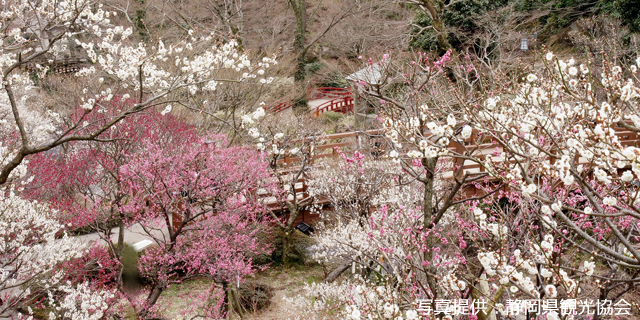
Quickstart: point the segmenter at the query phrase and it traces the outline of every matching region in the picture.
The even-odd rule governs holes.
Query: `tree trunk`
[[[148,309],[156,303],[164,290],[164,286],[163,286],[156,284],[151,291],[148,296],[145,304],[144,309],[139,312],[139,318],[142,319],[146,319],[150,318],[150,315]]]
[[[327,276],[323,281],[323,282],[327,283],[331,283],[333,282],[352,265],[352,262],[348,262],[338,267]]]
[[[481,300],[482,297],[485,301],[489,300],[490,295],[490,291],[488,283],[486,278],[486,274],[482,274],[479,280],[477,286],[477,290],[476,288],[472,289],[471,295],[473,300]],[[478,312],[477,317],[478,315],[478,320],[496,320],[496,315],[493,310],[487,314],[482,311]]]
[[[292,227],[287,226],[284,230],[282,237],[282,246],[283,244],[282,253],[282,261],[284,265],[288,267],[290,265],[289,254],[291,250],[291,245],[293,233],[294,231]]]
[[[117,261],[119,261],[118,268],[117,286],[124,292],[123,277],[122,279],[124,268],[122,264],[122,255],[124,247],[124,236],[125,228],[124,217],[122,213],[120,215],[120,220],[118,224],[118,239],[117,246],[115,251]]]
[[[437,32],[436,40],[437,40],[438,45],[440,48],[440,53],[441,55],[451,48],[451,46],[448,40],[448,35],[445,29],[444,23],[440,18],[438,21],[434,21],[433,25]]]
[[[433,199],[435,170],[438,159],[439,158],[436,157],[432,158],[422,158],[423,167],[426,172],[425,177],[421,181],[423,184],[423,202],[422,206],[423,220],[424,218],[423,225],[425,231],[436,227],[432,224],[434,208]],[[437,274],[437,269],[432,265],[433,255],[432,250],[428,250],[424,252],[423,260],[429,263],[429,265],[425,267],[428,274],[425,275],[430,289],[432,293],[432,299],[436,299],[438,286],[437,279],[430,275]],[[427,237],[427,248],[434,248],[438,242],[432,234]]]
[[[233,293],[228,283],[225,283],[224,287],[225,287],[227,294],[227,301],[228,305],[227,314],[227,319],[230,320],[233,318],[234,304],[234,300]]]
[[[448,35],[442,18],[444,11],[444,2],[441,0],[422,0],[422,6],[427,12],[431,18],[433,27],[436,33],[436,39],[440,50],[441,50],[440,54],[442,54],[452,47],[451,46],[448,40]]]
[[[296,70],[294,76],[294,82],[296,93],[294,105],[294,110],[299,111],[306,111],[308,104],[308,94],[306,88],[306,58],[307,48],[305,47],[307,27],[307,21],[306,0],[288,0],[293,10],[296,17],[296,28],[294,34],[294,40],[293,47],[296,58]]]

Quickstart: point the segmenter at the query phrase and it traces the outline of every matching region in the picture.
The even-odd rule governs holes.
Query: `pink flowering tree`
[[[98,155],[73,143],[80,141],[108,142],[128,138],[112,134],[122,121],[146,110],[164,108],[163,114],[170,113],[178,104],[198,110],[202,97],[229,83],[242,82],[267,83],[268,78],[263,77],[265,65],[253,64],[232,39],[221,45],[213,35],[204,35],[188,30],[171,44],[158,40],[141,43],[132,39],[133,28],[117,25],[120,20],[117,13],[108,11],[97,0],[77,1],[7,1],[0,10],[4,18],[0,45],[2,89],[0,95],[0,191],[19,203],[34,178],[29,176],[28,158],[47,152],[66,155],[64,149],[84,150],[71,156],[67,164],[56,163],[53,167],[37,167],[43,176],[49,174],[71,188],[52,190],[45,198],[54,200],[53,207],[64,207],[64,211],[57,211],[40,202],[32,204],[39,209],[13,209],[13,204],[3,201],[15,214],[4,214],[6,225],[3,229],[12,241],[23,240],[22,247],[33,252],[20,258],[36,260],[54,245],[55,237],[60,237],[68,226],[59,222],[56,214],[67,215],[77,225],[100,221],[97,214],[106,212],[118,196],[118,189],[110,189],[101,166],[112,169],[118,165],[83,161]],[[45,90],[39,85],[49,80],[49,73],[56,73],[69,55],[80,57],[73,77],[65,77],[64,97],[55,97],[56,90]],[[52,260],[43,260],[42,268],[33,268],[21,276],[14,288],[49,272],[53,267],[51,261],[58,263],[80,256],[85,247],[74,245],[62,246],[64,254]],[[21,226],[22,221],[36,220],[47,225],[40,236],[17,238],[13,236],[31,228]],[[11,293],[12,304],[3,304],[2,316],[25,306],[24,294],[6,290],[2,286],[1,293]],[[3,269],[15,269],[22,260],[3,254],[0,260]],[[87,173],[76,183],[63,173],[80,169]],[[84,285],[67,306],[73,305],[79,297],[92,297],[90,290]],[[29,213],[35,210],[46,210],[39,219],[24,218],[21,212]],[[55,281],[45,284],[50,292],[58,287],[60,277]],[[95,193],[93,198],[85,197],[92,191],[114,191],[110,195]],[[91,318],[90,310],[83,315],[73,314],[73,318]],[[53,191],[67,193],[57,198]],[[87,214],[72,216],[73,210]],[[80,205],[79,198],[87,202]],[[48,186],[58,186],[52,182]]]
[[[208,276],[227,288],[240,283],[255,270],[252,261],[253,256],[270,252],[268,244],[258,242],[258,235],[268,231],[268,221],[265,217],[266,209],[257,197],[258,190],[265,187],[261,184],[268,176],[265,163],[261,161],[259,153],[243,147],[225,147],[226,141],[223,136],[210,136],[193,140],[175,137],[148,144],[144,152],[135,156],[121,171],[126,181],[124,191],[128,195],[121,209],[134,220],[155,243],[140,259],[140,273],[150,283],[148,294],[143,303],[135,307],[142,316],[150,316],[161,293],[172,284],[200,275]]]
[[[115,284],[123,292],[121,260],[126,229],[131,223],[133,219],[120,209],[125,195],[123,183],[122,168],[135,156],[144,151],[147,144],[174,137],[190,140],[198,139],[195,128],[169,114],[163,115],[153,110],[130,116],[99,137],[109,141],[88,143],[78,142],[67,144],[63,154],[53,153],[43,153],[32,157],[28,165],[32,180],[22,193],[30,198],[47,202],[59,211],[57,219],[72,231],[85,233],[97,232],[103,241],[95,244],[99,246],[106,244],[111,258],[116,265]],[[89,115],[83,129],[89,131],[105,122],[115,113],[120,104],[116,102],[102,112]],[[118,228],[115,240],[111,233],[114,227]]]

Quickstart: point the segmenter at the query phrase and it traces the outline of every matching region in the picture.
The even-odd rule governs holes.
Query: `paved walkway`
[[[125,243],[132,245],[140,242],[145,240],[149,240],[153,241],[153,239],[147,235],[147,234],[139,223],[136,223],[125,229],[124,234],[124,239]],[[92,243],[96,241],[103,242],[98,233],[92,233],[84,235],[78,236],[76,238],[84,243]],[[110,237],[113,242],[117,242],[119,232],[119,228],[116,227],[111,230],[111,235]],[[159,230],[153,230],[152,235],[156,237],[161,238],[167,234],[166,230],[162,232]]]
[[[334,99],[336,98],[331,98],[329,99],[323,99],[309,100],[308,103],[309,108],[312,112],[316,110],[319,106],[325,103]]]

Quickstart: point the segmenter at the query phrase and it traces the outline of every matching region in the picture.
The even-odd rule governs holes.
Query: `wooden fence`
[[[314,152],[312,156],[312,162],[322,159],[337,156],[336,148],[348,150],[357,150],[374,158],[384,158],[393,149],[384,137],[384,129],[349,132],[305,138],[315,141]],[[471,137],[465,141],[463,145],[454,141],[450,142],[448,149],[461,154],[465,152],[465,147],[468,151],[475,149],[474,156],[482,158],[489,157],[496,163],[505,161],[498,156],[504,151],[501,146],[490,141],[486,141],[474,130]],[[454,169],[462,167],[461,173],[486,173],[486,168],[479,163],[466,159],[456,159],[450,170],[442,173],[442,177],[449,180],[454,178]],[[616,133],[623,146],[638,146],[638,133],[618,127]],[[307,175],[302,175],[296,183],[296,190],[302,198],[308,197]],[[300,160],[295,157],[286,157],[278,162],[287,170],[296,170],[290,167]],[[482,192],[471,185],[467,190],[461,190],[465,196],[472,196]],[[309,223],[317,219],[317,215],[302,217],[300,221]],[[576,157],[576,164],[586,164],[591,161],[583,157]],[[272,210],[283,210],[272,204],[268,204]],[[490,176],[486,180],[496,182],[498,180]],[[321,205],[327,204],[327,199],[321,200]]]

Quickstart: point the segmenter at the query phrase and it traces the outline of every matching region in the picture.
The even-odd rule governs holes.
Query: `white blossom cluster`
[[[79,76],[87,76],[96,75],[112,77],[122,83],[124,88],[130,87],[135,90],[141,90],[139,79],[142,78],[142,88],[154,92],[161,92],[180,87],[187,88],[190,93],[194,94],[200,91],[214,91],[220,83],[215,79],[219,72],[226,69],[239,73],[244,72],[241,79],[253,78],[264,74],[264,68],[276,63],[274,59],[265,57],[266,62],[260,62],[258,68],[253,68],[248,56],[238,50],[238,44],[235,40],[231,40],[221,46],[213,46],[198,52],[197,47],[213,41],[213,35],[208,36],[197,39],[193,38],[176,44],[166,45],[161,39],[156,46],[149,48],[141,43],[134,46],[126,45],[128,37],[132,34],[131,28],[116,28],[105,29],[102,41],[98,42],[83,42],[77,39],[76,43],[81,46],[87,52],[89,59],[97,63],[100,68],[90,67],[85,68],[78,73]],[[261,83],[269,82],[268,79],[261,78]],[[139,72],[143,73],[141,78]]]
[[[24,85],[15,89],[15,93],[21,96],[20,100],[15,101],[24,129],[31,139],[30,142],[35,145],[52,139],[56,134],[60,132],[60,126],[62,123],[62,118],[60,114],[51,110],[42,111],[31,106],[34,102],[37,95],[37,89],[31,85],[31,80],[27,78],[21,78],[20,84]],[[13,133],[18,131],[13,114],[10,101],[6,91],[2,90],[0,93],[0,134],[6,137],[10,137]]]
[[[422,253],[425,239],[415,233],[414,226],[422,224],[423,218],[419,208],[421,194],[417,183],[398,185],[396,178],[403,173],[392,162],[349,159],[338,163],[328,163],[315,169],[309,184],[309,191],[313,196],[330,199],[335,211],[326,216],[328,223],[316,225],[315,243],[312,257],[317,261],[325,263],[351,263],[351,271],[358,284],[345,283],[325,284],[312,288],[309,295],[346,306],[344,313],[348,319],[367,319],[372,316],[384,319],[413,319],[417,314],[409,305],[415,299],[409,298],[407,288],[424,279],[424,275],[412,268],[423,266]],[[467,283],[456,275],[457,258],[441,254],[427,262],[437,266],[437,274],[441,279],[439,288],[448,296],[455,296],[467,288]],[[360,273],[371,267],[389,286],[382,287],[374,281],[360,278]],[[453,225],[454,217],[441,223],[446,226]],[[375,292],[387,290],[378,297]],[[355,290],[346,294],[344,290]]]
[[[285,138],[285,134],[278,129],[273,132],[270,130],[260,129],[260,125],[266,114],[265,107],[264,109],[265,103],[261,102],[259,107],[252,113],[241,115],[242,126],[246,131],[249,136],[255,143],[256,148],[261,151],[266,152],[273,157],[280,157],[285,155],[290,156],[298,156],[301,152],[300,145],[291,147],[291,141]],[[268,64],[274,62],[264,58],[261,64],[270,65]]]
[[[25,200],[10,190],[6,194],[0,192],[0,269],[8,272],[0,281],[0,291],[7,295],[2,297],[6,302],[3,306],[9,306],[25,299],[33,292],[44,287],[45,292],[51,290],[59,285],[63,275],[59,272],[53,272],[53,268],[61,262],[80,257],[83,253],[86,246],[74,238],[68,237],[64,232],[61,238],[56,237],[64,228],[58,221],[51,217],[57,213],[45,205],[34,201]],[[13,310],[0,310],[0,315]]]
[[[3,18],[0,40],[0,75],[6,80],[3,84],[11,87],[15,100],[10,102],[4,89],[0,95],[0,132],[5,134],[18,132],[16,124],[23,123],[30,146],[53,141],[63,133],[59,115],[45,113],[39,109],[42,103],[36,99],[40,93],[33,89],[33,75],[24,68],[25,64],[37,73],[37,79],[46,77],[47,68],[60,62],[65,54],[72,50],[74,55],[87,60],[87,65],[74,74],[86,87],[78,97],[80,107],[88,113],[95,108],[104,112],[104,105],[118,97],[126,100],[133,95],[142,98],[142,104],[164,99],[173,91],[185,91],[192,95],[214,91],[224,83],[250,81],[267,83],[273,80],[265,75],[265,70],[277,63],[274,58],[265,57],[256,63],[251,61],[248,55],[239,49],[237,41],[231,39],[220,45],[213,35],[200,36],[191,30],[183,40],[168,44],[159,38],[157,42],[139,43],[132,40],[133,28],[113,25],[110,20],[117,14],[104,9],[103,5],[93,0],[71,1],[52,1],[10,0],[3,4],[0,14]],[[83,118],[76,128],[85,128],[90,124]],[[12,108],[17,109],[21,119],[13,119]],[[171,106],[166,106],[164,114],[171,112]],[[72,43],[77,47],[69,48],[68,43]]]
[[[115,294],[111,291],[96,291],[87,283],[82,283],[75,286],[69,284],[60,286],[58,289],[66,295],[61,301],[50,295],[49,300],[52,305],[58,305],[55,309],[61,315],[60,319],[99,320],[105,318],[105,311],[109,309],[113,301]],[[52,311],[49,315],[49,319],[58,319],[57,315]]]
[[[508,289],[511,295],[523,294],[529,298],[540,299],[553,299],[557,297],[559,288],[568,296],[576,297],[582,292],[579,283],[585,278],[594,274],[596,264],[591,260],[585,260],[580,268],[580,272],[572,276],[564,268],[558,268],[558,264],[553,259],[553,253],[561,250],[556,247],[556,239],[552,233],[546,233],[539,242],[535,241],[511,251],[506,244],[508,240],[504,234],[509,231],[504,222],[495,219],[487,226],[488,213],[480,208],[475,208],[473,215],[481,229],[490,229],[489,233],[493,238],[499,249],[485,250],[478,253],[477,258],[489,279],[495,281],[492,285],[492,293],[496,294],[502,288]],[[550,228],[556,228],[557,224],[553,217],[553,212],[561,210],[557,203],[550,207],[545,205],[540,208],[543,223]],[[493,229],[504,230],[497,232]],[[496,305],[498,311],[502,312]]]
[[[638,268],[640,261],[633,231],[638,222],[638,204],[637,182],[640,178],[640,150],[635,146],[640,126],[639,92],[637,70],[640,66],[640,59],[626,69],[606,62],[600,67],[578,62],[573,59],[562,60],[549,53],[544,68],[528,74],[505,90],[496,90],[478,100],[457,101],[455,107],[424,103],[412,95],[405,96],[408,105],[384,106],[398,102],[381,101],[384,117],[386,136],[395,150],[388,150],[389,158],[401,163],[405,173],[413,171],[412,178],[421,178],[420,170],[434,158],[479,164],[494,186],[502,182],[508,192],[518,193],[513,202],[539,224],[535,233],[525,233],[534,225],[529,221],[514,223],[514,216],[499,216],[476,206],[473,212],[474,227],[470,228],[458,207],[453,209],[464,234],[480,234],[475,245],[481,246],[477,257],[491,286],[485,295],[497,302],[506,296],[553,299],[560,295],[575,297],[581,294],[583,283],[598,272],[597,256],[617,260]],[[421,225],[421,213],[410,209],[420,207],[419,190],[411,189],[414,197],[393,197],[393,183],[376,194],[371,202],[372,210],[361,218],[346,213],[358,197],[367,194],[367,188],[357,189],[358,182],[373,181],[364,174],[345,174],[324,173],[317,175],[325,184],[310,184],[310,191],[317,195],[340,195],[345,199],[333,199],[338,217],[317,228],[318,249],[314,257],[322,262],[353,261],[356,275],[361,265],[374,265],[388,282],[401,287],[424,279],[404,277],[405,266],[437,265],[438,288],[450,295],[466,288],[466,280],[477,276],[464,273],[466,267],[444,254],[438,254],[430,261],[416,260],[424,248],[412,245],[410,226]],[[579,251],[588,255],[587,260],[565,261],[556,257],[574,249],[562,248],[574,240],[585,238],[587,245]],[[346,306],[345,317],[365,317],[361,304],[335,298]],[[513,243],[512,233],[523,235],[522,243]],[[327,290],[342,292],[339,286],[326,284]],[[455,252],[450,246],[436,245],[442,251]],[[432,91],[428,93],[416,92],[427,102]],[[456,142],[463,151],[453,150],[451,142]],[[504,306],[494,303],[495,309],[503,313]],[[365,282],[363,291],[371,290],[373,285]],[[436,174],[435,189],[442,190]],[[597,76],[592,70],[602,68]],[[402,297],[401,290],[394,293]]]
[[[245,114],[241,116],[242,126],[247,132],[251,138],[257,141],[256,148],[261,151],[265,150],[267,145],[265,137],[261,136],[261,133],[258,126],[261,119],[263,119],[266,113],[264,107],[264,102],[262,102],[258,108],[254,112],[250,114]],[[278,151],[277,146],[275,150],[277,155]]]
[[[307,299],[299,299],[294,302],[310,310],[328,310],[336,308],[340,308],[341,319],[357,320],[368,319],[416,320],[420,318],[419,312],[412,308],[405,308],[405,310],[399,306],[399,297],[397,292],[387,286],[374,284],[366,281],[361,278],[357,277],[352,280],[346,280],[338,284],[316,283],[306,286],[306,296],[315,298],[312,305]]]
[[[590,165],[598,181],[606,186],[617,180],[625,184],[637,178],[638,164],[636,160],[640,152],[637,148],[624,145],[617,133],[626,129],[617,127],[618,122],[627,119],[638,122],[638,83],[634,76],[638,67],[631,68],[630,77],[624,80],[621,66],[615,66],[602,73],[601,80],[608,89],[606,99],[599,99],[589,82],[590,68],[583,64],[578,67],[575,60],[562,61],[549,54],[550,75],[529,75],[516,91],[515,95],[509,98],[489,97],[475,117],[468,115],[477,129],[483,132],[492,133],[505,144],[499,157],[506,160],[501,164],[493,163],[492,158],[486,158],[487,167],[501,166],[501,171],[506,171],[506,178],[520,185],[522,190],[530,194],[536,191],[525,177],[533,172],[522,172],[522,167],[516,164],[526,159],[540,165],[535,166],[536,173],[559,179],[568,187],[574,184],[578,175],[584,173]],[[618,174],[617,169],[632,169]],[[549,153],[557,153],[552,158]]]
[[[406,150],[406,157],[410,159],[431,158],[447,155],[449,152],[448,148],[451,141],[464,141],[470,138],[474,129],[467,124],[461,125],[461,129],[457,134],[454,130],[459,123],[454,115],[450,114],[443,120],[434,119],[430,112],[428,105],[420,105],[418,108],[419,117],[395,119],[391,117],[386,118],[382,125],[387,129],[386,136],[395,148],[401,150]],[[394,160],[403,155],[394,150],[388,156]]]

